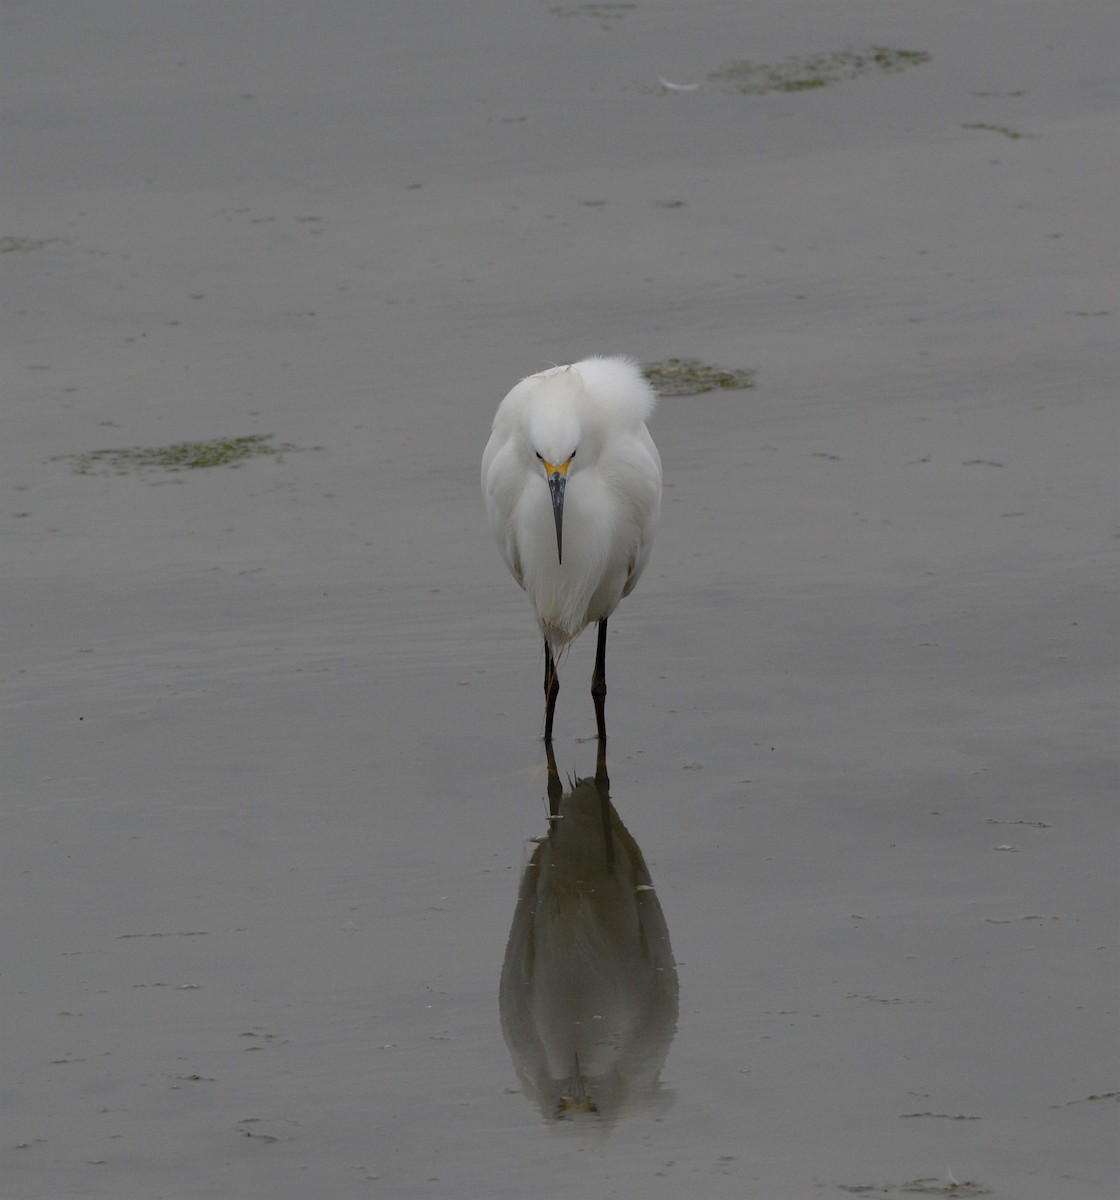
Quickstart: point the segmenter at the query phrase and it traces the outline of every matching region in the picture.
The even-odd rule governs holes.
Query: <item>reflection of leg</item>
[[[606,742],[605,735],[598,738],[597,747],[595,782],[600,794],[606,796],[609,800],[609,793],[610,783],[608,774]]]
[[[604,841],[605,860],[608,873],[613,873],[615,863],[614,844],[614,834],[612,820],[612,809],[609,790],[610,786],[608,773],[605,736],[598,738],[597,749],[595,783],[600,805],[601,822]]]
[[[544,739],[546,743],[551,744],[555,705],[559,688],[558,674],[549,642],[545,638],[545,665],[544,688],[546,699],[545,728]]]
[[[605,699],[607,690],[605,675],[605,657],[607,626],[607,619],[603,618],[598,625],[598,635],[596,655],[591,690],[595,709],[598,738],[602,744],[606,738],[605,717]]]
[[[551,741],[546,741],[547,785],[547,792],[549,803],[549,813],[551,817],[557,817],[560,812],[563,790],[559,777],[553,747]]]

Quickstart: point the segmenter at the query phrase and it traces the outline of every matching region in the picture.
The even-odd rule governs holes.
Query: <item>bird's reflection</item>
[[[548,1119],[571,1119],[588,1113],[609,1124],[626,1112],[665,1106],[671,1097],[658,1078],[677,1026],[678,980],[664,916],[639,847],[621,821],[610,798],[604,739],[599,742],[595,776],[576,780],[564,791],[548,744],[549,835],[540,839],[523,876],[500,981],[501,1028],[526,1094]]]

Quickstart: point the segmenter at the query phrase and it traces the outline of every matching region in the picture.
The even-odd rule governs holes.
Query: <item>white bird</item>
[[[588,624],[598,623],[598,641],[592,687],[599,738],[605,739],[605,651],[607,622],[622,598],[632,591],[646,566],[660,514],[662,479],[660,456],[646,426],[656,404],[656,395],[633,360],[622,357],[594,357],[531,375],[516,385],[499,405],[482,461],[482,488],[490,523],[502,557],[533,606],[545,644],[545,742],[551,742],[555,702],[558,691],[557,658]]]

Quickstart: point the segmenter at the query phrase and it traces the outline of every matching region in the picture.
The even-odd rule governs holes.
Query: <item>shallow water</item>
[[[1019,1200],[1104,1197],[1115,1174],[1115,547],[1108,521],[1114,418],[1113,15],[1108,5],[929,8],[821,4],[577,6],[360,4],[151,7],[115,0],[82,11],[50,1],[5,7],[6,122],[4,437],[4,845],[5,1193],[16,1196],[751,1196],[987,1194]],[[663,520],[647,575],[610,624],[610,800],[649,868],[679,980],[678,1019],[652,1041],[656,1103],[552,1121],[522,1083],[502,1033],[499,983],[523,874],[549,825],[537,630],[488,538],[476,470],[495,403],[527,371],[599,350],[755,371],[755,388],[663,399],[652,424],[667,479]],[[929,64],[797,94],[745,96],[704,81],[731,58],[765,62],[877,43],[930,52]],[[81,476],[54,456],[262,434],[301,449],[234,468]],[[555,748],[559,780],[594,775],[588,636],[563,663]]]

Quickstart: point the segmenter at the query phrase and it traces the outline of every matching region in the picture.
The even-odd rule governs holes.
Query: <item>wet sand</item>
[[[1110,4],[888,6],[872,3],[388,4],[73,5],[43,1],[4,6],[3,431],[3,852],[4,1194],[14,1197],[758,1197],[941,1195],[1087,1200],[1109,1195],[1116,1176],[1115,343],[1115,17]],[[548,1120],[523,1087],[502,1035],[498,987],[524,868],[548,829],[539,652],[532,616],[489,540],[476,475],[494,406],[521,375],[594,352],[687,357],[756,371],[755,388],[662,399],[652,425],[667,479],[663,521],[647,575],[610,624],[610,800],[649,868],[679,976],[679,1024],[655,1083],[659,1101],[602,1119]],[[724,65],[880,45],[929,52],[930,62],[801,91],[746,95],[707,76]],[[76,473],[61,455],[255,434],[298,448],[231,468]],[[562,780],[595,772],[588,635],[563,667],[555,755]]]

